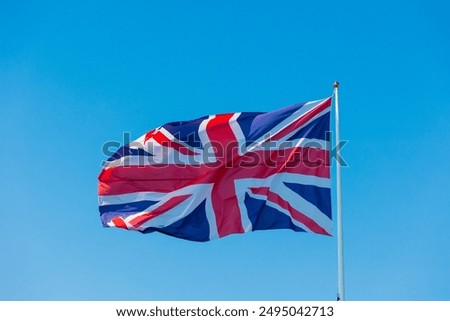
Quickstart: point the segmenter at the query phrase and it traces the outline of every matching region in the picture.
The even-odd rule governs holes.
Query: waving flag
[[[207,241],[233,234],[259,230],[284,229],[330,235],[332,226],[331,210],[329,155],[329,136],[331,97],[321,100],[298,104],[270,112],[246,112],[212,115],[189,121],[172,122],[150,131],[135,141],[121,148],[109,158],[99,176],[99,208],[102,222],[105,227],[115,227],[147,233],[156,231],[179,238],[195,241]]]

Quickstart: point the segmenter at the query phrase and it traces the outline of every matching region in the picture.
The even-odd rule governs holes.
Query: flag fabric
[[[157,232],[192,241],[207,241],[233,234],[260,230],[281,229],[331,235],[332,226],[329,155],[329,138],[331,97],[325,99],[293,105],[270,112],[244,112],[212,115],[189,121],[172,122],[150,131],[138,139],[118,149],[105,163],[99,177],[99,210],[103,226],[134,230],[144,233]]]

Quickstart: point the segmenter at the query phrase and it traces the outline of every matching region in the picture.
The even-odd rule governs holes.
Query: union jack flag
[[[284,229],[330,235],[332,230],[329,152],[329,137],[331,97],[325,99],[293,105],[270,112],[246,112],[212,115],[189,121],[172,122],[150,131],[138,139],[120,148],[105,163],[99,177],[99,208],[103,226],[120,228],[148,233],[156,231],[179,238],[195,241],[206,241],[223,237],[230,234],[272,229]]]

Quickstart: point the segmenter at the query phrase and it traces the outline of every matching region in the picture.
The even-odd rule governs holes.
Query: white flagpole
[[[342,207],[341,175],[340,168],[340,161],[339,157],[336,157],[336,170],[337,210],[337,252],[338,274],[338,289],[337,300],[345,300],[344,277],[344,260],[343,237]],[[339,100],[338,94],[339,82],[336,81],[333,86],[334,86],[335,106],[335,135],[336,146],[339,147],[340,139],[339,114]]]

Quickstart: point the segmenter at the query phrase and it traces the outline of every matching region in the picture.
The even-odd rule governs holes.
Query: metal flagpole
[[[344,260],[343,237],[342,207],[342,200],[340,162],[339,155],[336,158],[336,171],[337,209],[337,246],[338,280],[338,289],[337,300],[345,300],[344,277]],[[333,86],[334,86],[335,106],[335,135],[336,146],[339,147],[340,139],[339,114],[339,103],[338,94],[339,82],[336,81]]]

